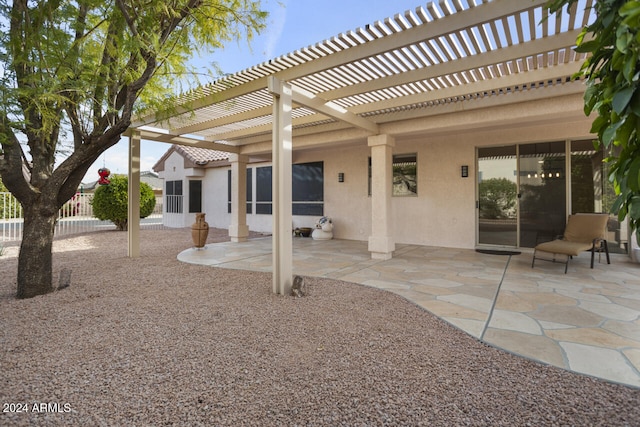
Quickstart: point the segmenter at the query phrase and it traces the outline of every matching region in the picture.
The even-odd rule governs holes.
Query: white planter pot
[[[312,235],[311,235],[314,240],[329,240],[333,238],[333,233],[329,231],[325,231],[322,229],[317,228],[313,230]]]

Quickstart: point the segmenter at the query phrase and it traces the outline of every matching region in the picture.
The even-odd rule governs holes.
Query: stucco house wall
[[[416,196],[392,197],[391,206],[394,239],[396,243],[465,248],[475,248],[477,240],[477,175],[476,152],[479,147],[588,139],[594,137],[589,132],[591,119],[582,115],[580,94],[538,100],[532,100],[505,106],[471,109],[447,114],[385,124],[395,140],[394,154],[416,153],[418,187]],[[320,138],[294,137],[293,163],[324,162],[324,214],[333,218],[335,238],[366,241],[372,233],[371,197],[368,193],[369,159],[371,152],[364,137],[350,138],[348,132],[327,133]],[[232,218],[228,211],[228,160],[199,164],[189,161],[177,152],[173,152],[161,162],[160,177],[167,181],[183,179],[185,213],[169,215],[171,226],[188,226],[193,223],[194,213],[188,213],[188,180],[202,179],[202,208],[211,227],[228,228]],[[256,184],[256,167],[272,165],[251,156],[247,168],[253,168],[252,181],[254,206],[247,216],[247,225],[251,231],[272,232],[272,215],[255,214]],[[294,215],[292,227],[312,227],[319,217]],[[468,166],[469,177],[461,177],[462,165]],[[344,173],[344,183],[338,180],[338,173]]]

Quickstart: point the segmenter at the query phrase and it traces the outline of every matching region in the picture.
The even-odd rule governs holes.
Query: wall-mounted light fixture
[[[462,165],[461,168],[461,177],[466,178],[469,176],[469,169],[468,165]]]
[[[340,172],[339,174],[338,172],[338,182],[342,183],[343,181],[344,183],[344,173]]]

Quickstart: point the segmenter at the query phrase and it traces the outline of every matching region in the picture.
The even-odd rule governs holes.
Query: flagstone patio
[[[531,252],[510,256],[482,254],[472,250],[397,244],[392,260],[371,260],[366,242],[341,240],[320,241],[307,238],[293,238],[294,275],[327,277],[374,287],[398,294],[484,342],[521,356],[576,372],[640,388],[640,264],[633,263],[627,256],[612,254],[611,265],[596,262],[594,269],[589,269],[590,255],[585,253],[570,262],[568,274],[564,275],[564,264],[538,263],[531,269]],[[272,238],[260,238],[241,243],[226,242],[207,245],[204,249],[188,249],[177,255],[180,261],[217,267],[258,271],[271,271]]]

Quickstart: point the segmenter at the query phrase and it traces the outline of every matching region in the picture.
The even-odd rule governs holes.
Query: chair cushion
[[[591,242],[587,243],[579,242],[572,242],[564,240],[555,240],[553,241],[545,242],[540,244],[535,247],[535,250],[538,251],[547,252],[557,254],[561,254],[573,256],[577,256],[584,251],[591,250],[592,246]]]
[[[578,213],[569,216],[564,235],[564,241],[574,242],[589,243],[589,249],[594,238],[605,239],[606,228],[609,216],[606,214]]]

